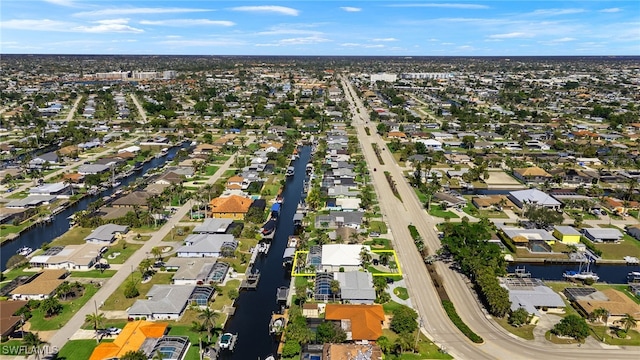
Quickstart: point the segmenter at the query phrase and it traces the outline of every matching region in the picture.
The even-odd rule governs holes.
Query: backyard
[[[141,283],[141,275],[136,269],[130,278],[135,282],[136,282],[140,295],[134,298],[126,298],[124,295],[124,290],[130,280],[128,279],[119,286],[104,303],[101,308],[101,310],[109,311],[110,310],[125,310],[132,306],[135,301],[139,299],[146,299],[146,294],[154,284],[170,284],[173,273],[156,273],[151,280],[145,283]]]
[[[30,325],[30,330],[41,331],[52,330],[56,330],[62,327],[98,290],[93,284],[85,284],[85,289],[84,293],[80,298],[76,298],[60,302],[63,307],[61,312],[57,315],[50,317],[45,317],[43,311],[39,308],[32,311],[32,317],[29,321]]]

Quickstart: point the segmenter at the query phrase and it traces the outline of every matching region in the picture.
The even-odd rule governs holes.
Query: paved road
[[[367,135],[363,128],[369,124],[368,115],[351,84],[346,78],[342,77],[342,83],[349,102],[361,111],[352,111],[355,115],[352,124],[356,127],[365,157],[370,166],[378,169],[372,173],[384,220],[391,225],[393,231],[394,245],[405,274],[405,279],[413,304],[424,323],[423,329],[434,342],[443,347],[457,359],[529,359],[533,358],[558,359],[579,358],[588,359],[637,359],[640,355],[640,350],[633,347],[626,349],[604,347],[600,349],[590,349],[544,343],[544,345],[534,341],[527,341],[516,338],[490,319],[475,297],[464,278],[441,262],[437,262],[436,266],[449,296],[455,305],[458,313],[468,326],[485,339],[485,343],[481,345],[473,344],[451,323],[443,309],[427,270],[411,239],[407,226],[411,224],[415,225],[424,239],[432,254],[441,246],[434,227],[438,221],[426,213],[414,192],[404,180],[401,170],[387,150],[383,150],[381,155],[385,165],[380,165],[370,144],[377,143],[381,149],[385,147],[383,142],[375,132],[375,126],[372,126],[371,136]],[[402,202],[394,196],[384,176],[384,171],[388,171],[396,182]]]
[[[136,269],[139,263],[146,258],[153,248],[160,245],[163,238],[179,223],[182,218],[188,214],[192,205],[192,201],[189,201],[178,209],[176,213],[137,251],[124,263],[114,276],[106,280],[102,286],[92,299],[85,304],[57,333],[53,335],[49,342],[51,346],[61,348],[75,333],[84,323],[86,315],[95,312],[95,303],[99,306],[124,282],[131,273],[131,268]],[[231,156],[206,183],[211,184],[216,182],[226,170],[228,170],[235,160],[235,156]],[[249,137],[247,144],[252,143],[255,137]]]
[[[82,99],[82,96],[78,96],[75,101],[70,111],[67,115],[65,119],[66,122],[68,122],[72,120],[77,110],[77,108],[79,104]]]
[[[139,115],[142,119],[144,124],[148,123],[147,122],[147,118],[146,113],[144,109],[139,102],[136,95],[132,93],[131,95],[130,93],[131,98],[133,101],[138,111]]]

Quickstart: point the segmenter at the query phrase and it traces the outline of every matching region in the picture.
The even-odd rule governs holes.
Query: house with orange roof
[[[65,182],[76,183],[74,184],[82,183],[84,180],[84,175],[77,173],[66,173],[68,174],[63,174],[63,179]]]
[[[382,335],[382,331],[385,318],[383,307],[379,304],[367,305],[341,304],[327,304],[325,310],[325,320],[340,321],[343,328],[347,334],[347,340],[359,341],[362,340],[368,340],[375,341]]]
[[[230,218],[236,220],[243,220],[252,202],[252,199],[237,195],[232,195],[227,197],[219,197],[211,200],[209,204],[210,212],[210,216],[214,218]]]
[[[266,152],[279,152],[279,151],[283,146],[283,144],[278,142],[268,142],[266,143],[261,143],[260,145],[261,149],[265,151]]]
[[[389,131],[387,135],[389,139],[394,139],[396,138],[401,140],[405,140],[407,139],[407,135],[404,132],[400,131]]]
[[[159,350],[162,354],[164,359],[173,359],[180,360],[184,358],[189,346],[189,342],[187,337],[164,337],[168,330],[168,323],[160,322],[152,322],[144,320],[128,322],[113,342],[102,342],[95,348],[89,360],[95,360],[118,359],[128,352],[142,350],[147,356],[151,356]],[[165,346],[170,343],[172,346]]]
[[[226,186],[225,186],[227,190],[242,190],[247,188],[249,184],[245,183],[245,179],[241,176],[236,175],[229,178],[226,183]]]

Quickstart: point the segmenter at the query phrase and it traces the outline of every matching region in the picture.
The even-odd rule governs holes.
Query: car
[[[233,339],[234,335],[231,333],[224,333],[219,339],[219,341],[218,341],[220,349],[229,349],[231,346]]]
[[[111,266],[107,263],[98,263],[93,267],[96,269],[109,269],[110,267]]]
[[[371,237],[379,237],[380,235],[380,233],[378,232],[370,232],[369,235]]]
[[[122,329],[114,327],[109,327],[111,328],[108,328],[104,331],[110,335],[119,335],[121,333]]]

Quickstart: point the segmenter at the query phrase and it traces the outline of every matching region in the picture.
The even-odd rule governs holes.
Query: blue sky
[[[0,5],[0,53],[77,54],[173,54],[224,55],[400,55],[404,56],[571,55],[640,55],[640,1],[522,1],[518,0],[488,1],[334,1],[262,1],[76,0],[1,0]]]

